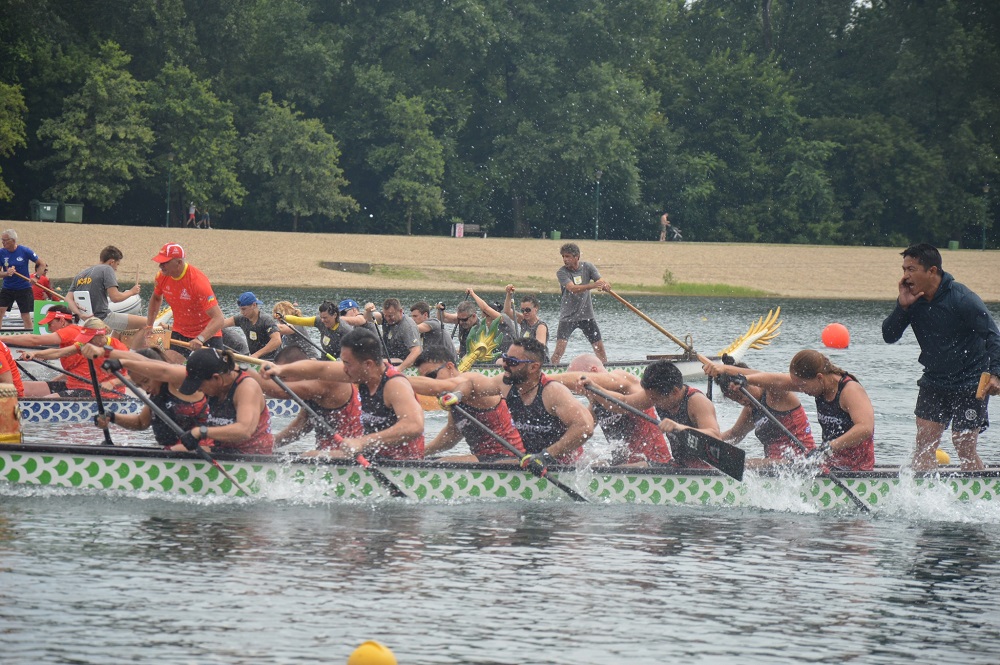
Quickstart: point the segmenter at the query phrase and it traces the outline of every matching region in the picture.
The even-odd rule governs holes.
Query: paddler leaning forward
[[[680,370],[671,361],[659,360],[646,366],[637,390],[634,386],[624,386],[626,393],[612,395],[622,402],[642,411],[653,408],[660,421],[660,430],[666,434],[671,444],[672,463],[680,467],[706,469],[712,467],[697,457],[677,435],[686,429],[695,429],[716,439],[721,438],[714,405],[702,392],[685,384]],[[614,412],[622,412],[621,407],[600,397],[594,397],[594,403]],[[579,381],[583,388],[593,380],[585,374]]]
[[[443,404],[498,395],[505,399],[514,425],[520,434],[527,455],[522,459],[521,466],[539,469],[553,463],[572,464],[581,456],[583,444],[593,435],[594,421],[590,413],[573,395],[568,388],[544,375],[541,369],[546,349],[537,339],[521,338],[512,342],[507,352],[501,355],[504,371],[503,375],[490,377],[466,374],[456,381],[453,392],[441,397]]]
[[[185,366],[147,359],[137,354],[124,354],[110,361],[130,370],[139,372],[153,380],[178,385],[180,394],[192,396],[200,391],[207,396],[209,413],[206,423],[192,427],[188,434],[204,448],[210,439],[212,451],[242,454],[271,454],[273,450],[273,437],[270,425],[270,417],[260,385],[250,377],[248,372],[238,368],[231,352],[205,347],[191,353]],[[191,441],[182,439],[187,447]]]
[[[367,329],[355,329],[343,337],[340,362],[305,360],[281,366],[266,363],[260,372],[265,379],[277,376],[288,381],[314,380],[357,384],[361,406],[361,420],[364,434],[358,437],[343,438],[338,449],[324,451],[327,457],[354,457],[362,453],[372,461],[422,459],[424,451],[424,413],[409,383],[398,370],[383,358],[380,340]]]

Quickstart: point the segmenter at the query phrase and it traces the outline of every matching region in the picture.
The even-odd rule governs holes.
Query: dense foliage
[[[192,200],[222,227],[439,234],[458,221],[481,224],[493,235],[536,236],[558,229],[567,237],[592,237],[599,218],[601,238],[653,239],[664,209],[689,240],[900,245],[915,240],[978,246],[985,229],[994,247],[1000,167],[1000,4],[993,0],[355,0],[332,3],[321,0],[0,0],[0,202],[0,216],[25,218],[32,198],[84,203],[87,221],[163,225],[169,180],[173,226]]]

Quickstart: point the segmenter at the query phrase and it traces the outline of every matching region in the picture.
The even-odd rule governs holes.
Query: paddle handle
[[[90,373],[91,381],[93,388],[98,411],[98,414],[103,417],[106,414],[102,397],[100,393],[101,389],[95,365],[93,360],[88,358],[87,361]],[[109,446],[114,446],[109,429],[106,425],[103,430],[105,444]]]
[[[644,313],[611,289],[606,289],[609,294],[645,321],[680,347],[689,353],[694,353],[694,349],[690,346],[664,328]]]
[[[42,290],[56,297],[57,299],[65,301],[65,297],[55,291],[36,282],[31,285],[36,286]],[[30,278],[23,275],[15,271],[13,275],[21,278],[31,284]]]
[[[285,324],[292,330],[294,334],[300,337],[331,361],[337,360],[335,357],[325,351],[321,346],[316,343],[304,333],[299,330],[292,324],[285,322]]]
[[[976,393],[976,398],[979,400],[984,400],[987,394],[987,389],[989,385],[991,378],[990,372],[983,372],[980,377]]]
[[[240,362],[261,366],[267,361],[241,354],[231,352],[235,359]],[[168,335],[166,338],[168,341],[165,348],[168,348],[175,344],[187,349],[191,349],[190,343],[186,341],[175,339]]]

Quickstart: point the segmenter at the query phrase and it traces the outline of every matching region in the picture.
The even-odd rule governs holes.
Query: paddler
[[[20,354],[23,360],[59,360],[66,371],[81,377],[67,376],[65,382],[30,382],[24,387],[29,397],[86,397],[93,398],[94,394],[87,360],[80,352],[84,344],[89,343],[99,347],[106,347],[127,352],[128,348],[119,340],[110,337],[110,331],[105,323],[96,317],[89,318],[80,325],[73,324],[74,315],[64,306],[51,306],[39,325],[49,325],[50,333],[37,335],[21,335],[9,336],[4,339],[12,345],[32,348],[58,346],[58,348],[47,348]],[[95,367],[103,398],[124,395],[125,387],[116,377],[101,368],[98,363]]]
[[[352,326],[341,319],[339,306],[331,301],[327,300],[320,304],[317,316],[307,317],[292,315],[284,315],[279,319],[283,324],[314,327],[319,331],[321,346],[324,352],[324,360],[340,358],[342,341],[345,336],[353,330]],[[284,334],[294,334],[291,328],[284,330],[278,329]]]
[[[447,312],[442,308],[438,308],[438,317],[444,323],[457,324],[458,328],[458,337],[459,345],[457,354],[459,358],[465,356],[467,352],[466,344],[469,333],[472,327],[479,323],[479,319],[476,310],[476,303],[467,300],[462,302],[457,306],[454,314]]]
[[[99,256],[100,263],[84,270],[73,278],[66,300],[68,307],[83,319],[94,315],[102,320],[115,332],[121,332],[128,329],[141,329],[146,321],[144,317],[111,311],[111,303],[119,303],[140,294],[141,288],[137,281],[133,287],[125,291],[120,290],[116,273],[123,258],[122,250],[110,245],[102,250]]]
[[[383,358],[381,341],[369,330],[355,329],[343,338],[340,362],[327,362],[316,360],[305,360],[281,366],[266,363],[260,373],[266,378],[278,376],[288,381],[314,380],[357,384],[362,412],[361,419],[364,433],[360,436],[343,438],[339,449],[325,451],[325,457],[355,457],[360,453],[372,460],[422,459],[424,450],[424,413],[409,383],[397,369]]]
[[[513,423],[506,401],[499,395],[485,394],[485,390],[477,390],[476,386],[487,382],[487,377],[479,372],[460,373],[454,364],[453,355],[439,345],[423,349],[415,364],[419,377],[409,377],[410,383],[418,394],[435,396],[460,389],[465,383],[472,386],[469,395],[464,397],[462,406],[475,418],[523,454],[524,448],[521,436]],[[455,455],[438,458],[448,462],[518,462],[512,453],[469,420],[467,416],[452,410],[449,414],[447,426],[425,447],[425,455],[443,452],[452,448],[464,438],[471,451],[471,455]]]
[[[382,325],[382,337],[389,360],[401,371],[411,366],[419,355],[422,349],[421,336],[416,324],[411,318],[404,316],[401,302],[396,298],[389,298],[384,300],[381,312],[376,311],[374,303],[366,303],[364,312],[367,320]]]
[[[577,400],[566,386],[552,380],[540,371],[546,351],[536,339],[516,339],[500,358],[504,369],[503,375],[479,378],[464,376],[456,383],[454,392],[442,397],[442,405],[499,395],[505,399],[514,425],[520,434],[527,455],[522,459],[522,467],[541,469],[553,463],[572,464],[582,455],[582,446],[593,435],[594,421],[589,411]]]
[[[209,280],[200,270],[186,262],[186,255],[182,246],[176,243],[166,243],[152,259],[159,264],[160,271],[155,278],[154,292],[149,302],[146,326],[152,328],[164,300],[172,308],[173,318],[171,338],[189,342],[190,350],[177,347],[183,355],[206,346],[222,350],[222,330],[225,319]]]
[[[207,397],[199,391],[187,396],[179,390],[183,380],[177,380],[173,383],[153,378],[140,370],[132,369],[129,376],[140,388],[148,394],[152,402],[162,409],[172,420],[186,430],[192,430],[208,424],[209,407]],[[149,406],[145,405],[138,414],[116,413],[110,410],[104,415],[95,415],[94,422],[99,429],[106,429],[110,423],[134,431],[142,431],[151,428],[157,444],[169,450],[182,451],[187,449],[172,428],[153,413]],[[104,349],[87,343],[81,351],[83,356],[99,362],[107,356],[114,359],[128,358],[137,355],[156,362],[170,363],[164,351],[156,347],[144,348],[134,352],[115,350],[106,355]],[[210,450],[212,443],[209,439],[198,442],[205,448]],[[183,361],[183,355],[170,351],[176,358],[174,362]]]
[[[757,386],[769,391],[802,392],[815,398],[817,413],[822,432],[822,444],[814,449],[808,456],[828,456],[827,464],[833,471],[867,471],[873,469],[875,463],[874,440],[874,410],[867,393],[855,377],[832,363],[825,355],[814,350],[802,350],[791,359],[788,373],[766,373],[713,363],[704,365],[707,374],[714,376],[722,372],[730,374],[740,373],[745,375],[750,386]]]
[[[177,385],[179,394],[193,396],[200,392],[208,397],[209,416],[206,423],[194,426],[185,434],[189,444],[195,441],[201,446],[220,452],[247,454],[272,454],[274,441],[270,426],[270,416],[261,388],[248,372],[239,368],[231,352],[218,350],[210,347],[191,352],[184,366],[142,358],[136,354],[124,354],[111,359],[127,369],[138,371],[151,379]]]
[[[611,465],[645,467],[655,464],[666,464],[672,460],[671,450],[663,434],[656,425],[629,412],[615,411],[605,407],[603,401],[592,392],[584,388],[580,380],[585,376],[596,386],[604,390],[627,395],[642,392],[639,377],[620,369],[609,371],[595,354],[588,353],[576,357],[569,364],[566,372],[553,375],[552,380],[560,382],[588,399],[593,418],[601,428],[606,438],[614,447],[611,452]],[[652,406],[644,411],[650,416],[656,419],[656,412]]]
[[[519,328],[518,336],[526,338],[532,338],[536,339],[548,348],[549,331],[547,323],[539,318],[540,310],[540,303],[538,298],[530,293],[521,297],[519,313],[514,312],[513,307],[515,288],[514,284],[508,284],[505,288],[505,299],[503,305],[504,312],[509,316],[517,321]]]
[[[695,429],[716,439],[721,438],[714,405],[701,391],[685,384],[680,370],[668,360],[659,360],[650,364],[645,368],[639,384],[640,390],[633,389],[626,393],[614,396],[629,405],[643,411],[653,408],[660,422],[659,429],[666,434],[671,444],[673,463],[680,467],[706,469],[713,467],[701,459],[676,437],[687,428]],[[599,397],[594,397],[595,402],[612,411],[623,412],[619,407]],[[582,387],[592,380],[585,375],[580,381]]]
[[[223,327],[238,326],[243,332],[247,341],[248,352],[251,357],[267,360],[273,360],[282,343],[277,322],[271,316],[260,311],[263,302],[258,299],[254,293],[249,291],[241,294],[237,299],[239,314],[226,318]]]
[[[995,321],[980,297],[943,270],[940,252],[932,245],[921,243],[903,250],[902,277],[898,284],[898,295],[895,309],[882,324],[884,342],[893,343],[899,340],[907,327],[911,327],[921,350],[918,360],[925,368],[918,382],[919,390],[915,410],[917,432],[912,464],[914,470],[931,470],[937,466],[935,454],[945,429],[951,425],[953,443],[960,457],[962,470],[982,470],[984,465],[977,452],[978,435],[988,428],[988,395],[1000,394],[1000,332]],[[978,400],[977,393],[980,377],[988,373],[986,397]]]

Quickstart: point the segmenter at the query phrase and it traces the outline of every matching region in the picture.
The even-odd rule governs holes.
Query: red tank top
[[[307,403],[343,438],[352,438],[362,436],[364,432],[361,423],[361,406],[357,386],[352,384],[352,395],[343,406],[332,408],[323,407],[308,399]],[[334,435],[328,434],[324,429],[317,429],[317,448],[322,450],[329,449],[338,449],[339,445],[334,440]]]
[[[855,425],[850,416],[840,405],[840,398],[846,384],[857,379],[846,373],[839,381],[837,393],[832,400],[828,402],[820,397],[815,397],[818,419],[821,425],[824,442],[832,441],[851,429]],[[874,468],[875,459],[873,435],[857,445],[831,453],[827,461],[829,467],[836,470],[869,471]]]
[[[812,435],[810,423],[803,407],[800,405],[793,409],[785,411],[770,410],[776,417],[805,447],[807,451],[802,451],[790,438],[763,413],[756,408],[752,408],[752,414],[755,430],[755,434],[764,446],[765,455],[767,459],[782,459],[789,455],[800,456],[815,448],[815,443]],[[766,407],[766,391],[759,401]]]
[[[656,424],[632,414],[624,414],[611,411],[594,402],[593,407],[595,419],[610,442],[621,442],[622,444],[613,451],[611,465],[633,464],[643,462],[669,463],[672,458],[671,452],[663,433]],[[644,412],[655,419],[657,415],[655,408],[651,407]]]
[[[248,439],[238,442],[227,442],[215,440],[213,447],[214,451],[247,454],[260,454],[269,455],[273,453],[273,435],[271,431],[269,411],[265,403],[262,409],[257,427]],[[251,380],[246,371],[238,369],[238,375],[227,394],[220,398],[209,398],[209,415],[207,425],[212,426],[221,426],[236,423],[236,409],[233,399],[237,387],[243,380]]]
[[[403,374],[386,361],[385,369],[375,393],[370,393],[367,387],[359,391],[362,425],[365,434],[369,434],[387,429],[398,422],[398,418],[392,408],[385,404],[384,395],[385,384],[390,380],[398,378],[404,380]],[[402,444],[384,447],[373,455],[374,460],[395,460],[422,459],[423,455],[425,442],[424,435],[420,435]]]
[[[708,469],[714,468],[709,464],[701,460],[687,446],[684,442],[671,433],[667,437],[671,444],[671,449],[674,463],[683,468]],[[695,427],[690,417],[688,409],[691,396],[702,392],[685,384],[685,394],[680,404],[675,412],[662,411],[657,407],[656,412],[659,419],[669,418],[680,424],[691,427]]]
[[[470,414],[517,449],[521,454],[525,453],[523,442],[520,434],[513,424],[506,401],[502,398],[495,407],[487,409],[477,409],[467,405],[463,406]],[[512,456],[509,450],[504,447],[480,428],[470,422],[465,415],[453,411],[452,415],[455,425],[463,434],[473,455],[481,458],[490,457]]]

